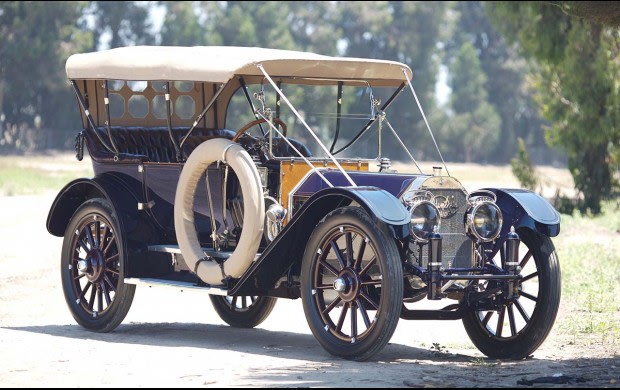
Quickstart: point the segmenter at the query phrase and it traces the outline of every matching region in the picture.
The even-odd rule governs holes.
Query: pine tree
[[[454,114],[450,121],[449,126],[452,140],[458,147],[456,151],[462,151],[462,157],[466,162],[481,161],[487,154],[487,150],[493,150],[499,139],[501,120],[493,106],[489,104],[485,87],[486,77],[483,71],[475,49],[471,43],[467,41],[461,47],[455,60],[449,67],[452,92],[450,100],[451,107]]]
[[[538,181],[535,170],[529,159],[525,144],[522,138],[518,137],[518,141],[517,154],[511,161],[512,172],[519,181],[522,187],[534,191],[537,189]]]
[[[538,62],[541,72],[533,75],[537,92],[537,98],[543,116],[552,123],[546,138],[551,144],[563,147],[567,151],[569,167],[577,188],[584,196],[583,209],[599,214],[601,201],[612,194],[617,165],[612,163],[620,144],[620,85],[617,80],[620,70],[620,47],[617,30],[594,23],[566,15],[559,8],[543,3],[497,3],[491,10],[497,27],[510,39],[518,41],[524,53]]]

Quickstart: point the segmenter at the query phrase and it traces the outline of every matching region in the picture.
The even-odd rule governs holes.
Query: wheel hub
[[[350,268],[346,268],[342,270],[333,284],[335,292],[337,291],[341,299],[346,302],[351,302],[358,298],[361,286],[361,282],[358,273],[354,269]]]
[[[80,260],[78,263],[78,269],[82,272],[86,273],[88,280],[92,282],[98,282],[103,276],[105,269],[105,258],[102,251],[98,249],[92,249],[88,254],[85,260]]]
[[[78,270],[82,273],[87,273],[88,271],[88,266],[89,262],[86,260],[79,260],[77,264]]]
[[[346,289],[346,280],[342,278],[337,278],[334,282],[333,284],[334,288],[337,292],[344,292]]]

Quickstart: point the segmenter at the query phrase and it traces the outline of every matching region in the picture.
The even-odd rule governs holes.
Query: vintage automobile
[[[490,357],[520,359],[533,353],[548,336],[557,315],[561,290],[559,261],[550,238],[560,234],[560,215],[540,195],[520,189],[485,188],[469,193],[444,165],[424,174],[389,120],[388,110],[400,95],[412,95],[431,137],[435,140],[412,83],[412,70],[405,64],[383,60],[331,57],[303,52],[237,47],[155,47],[141,46],[72,55],[66,63],[66,71],[79,105],[83,127],[76,137],[77,158],[81,161],[85,144],[93,163],[94,177],[75,180],[62,189],[52,205],[46,224],[49,233],[64,238],[61,257],[61,278],[66,301],[75,320],[89,330],[106,333],[118,327],[130,309],[136,285],[161,286],[205,291],[222,319],[233,327],[255,327],[271,313],[277,298],[300,299],[311,331],[328,353],[348,359],[365,360],[376,354],[389,342],[399,320],[462,320],[469,337],[479,350]],[[385,152],[396,145],[413,163],[403,165],[416,173],[396,172]],[[451,299],[449,305],[424,302]],[[297,109],[292,101],[310,107]]]

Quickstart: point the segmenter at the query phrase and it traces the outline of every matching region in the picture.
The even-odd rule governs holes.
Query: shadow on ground
[[[58,325],[10,327],[4,329],[42,334],[79,340],[93,340],[116,343],[163,347],[186,347],[216,350],[226,350],[285,359],[306,361],[299,364],[287,364],[278,369],[271,369],[267,372],[258,364],[244,375],[245,380],[260,386],[321,387],[343,382],[348,387],[374,387],[395,386],[428,387],[529,387],[518,383],[524,378],[528,380],[544,377],[548,380],[566,383],[535,383],[534,386],[557,387],[619,387],[620,356],[602,359],[584,358],[561,360],[531,358],[519,361],[502,361],[443,351],[429,350],[391,343],[371,361],[362,363],[348,361],[331,356],[321,348],[312,335],[260,329],[237,329],[226,326],[192,323],[130,323],[121,325],[114,332],[104,334],[90,332],[76,325]],[[200,380],[200,374],[196,376],[193,380]],[[210,382],[200,382],[204,385]]]
[[[98,333],[89,331],[77,325],[55,325],[12,327],[4,327],[6,329],[29,332],[76,339],[85,339],[125,344],[134,344],[167,347],[186,347],[210,349],[223,349],[240,352],[261,351],[266,355],[272,356],[276,355],[281,358],[309,360],[315,362],[323,362],[327,360],[342,361],[326,353],[311,334],[307,334],[259,329],[249,329],[233,328],[228,326],[196,323],[131,323],[120,325],[116,330],[110,333]],[[382,361],[394,361],[399,359],[415,357],[431,358],[435,353],[423,349],[397,344],[390,344],[384,350],[376,356],[375,362]],[[462,356],[463,362],[472,358]]]

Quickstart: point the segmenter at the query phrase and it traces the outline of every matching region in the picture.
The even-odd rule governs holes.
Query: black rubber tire
[[[61,257],[61,279],[65,298],[71,313],[78,324],[89,330],[97,332],[110,332],[120,325],[130,309],[135,292],[135,285],[128,285],[124,283],[125,269],[125,261],[124,238],[120,229],[117,217],[111,205],[105,199],[95,198],[83,203],[74,213],[65,231]],[[76,251],[81,233],[76,235],[76,231],[81,231],[89,221],[99,221],[99,227],[101,223],[112,228],[106,233],[101,233],[104,238],[98,237],[102,250],[106,242],[110,243],[107,249],[111,251],[110,262],[104,257],[107,281],[103,279],[98,282],[85,282],[85,285],[91,283],[91,288],[80,293],[77,286],[82,282],[78,279],[76,284],[76,278],[81,274],[77,268],[78,259],[73,255]],[[89,309],[87,293],[97,290],[97,303],[102,300],[101,309],[105,297],[103,288],[107,289],[107,295],[111,300],[102,311],[95,310],[95,300]],[[102,295],[98,295],[101,287]]]
[[[521,239],[521,246],[525,245],[531,252],[538,274],[538,293],[536,302],[529,321],[517,332],[509,337],[497,337],[496,332],[483,324],[480,312],[473,311],[464,318],[463,322],[468,335],[476,347],[488,357],[500,359],[522,359],[531,355],[545,340],[552,328],[558,311],[561,295],[561,278],[559,261],[553,244],[550,238],[529,229],[520,229],[518,233]],[[521,300],[528,300],[522,295],[516,302],[509,305],[518,305],[522,308]]]
[[[315,228],[306,246],[301,272],[301,294],[305,315],[312,333],[325,350],[333,355],[347,359],[361,361],[369,359],[384,348],[391,338],[398,323],[403,299],[403,274],[402,265],[395,241],[387,232],[384,226],[377,225],[362,208],[355,207],[343,207],[330,212]],[[325,292],[318,293],[315,289],[315,268],[323,255],[318,250],[333,238],[340,228],[347,229],[354,229],[368,239],[367,244],[362,244],[364,248],[369,244],[375,254],[377,260],[374,266],[380,274],[381,287],[374,290],[379,299],[378,308],[372,322],[358,338],[357,327],[351,324],[351,335],[344,334],[342,320],[338,321],[340,328],[333,321],[323,320],[321,311],[325,310]],[[370,318],[365,310],[370,308],[366,302],[359,300],[350,307],[349,320],[354,312],[356,317],[363,310],[366,314],[365,321]],[[345,302],[343,302],[340,316],[344,319],[346,315]],[[370,295],[369,287],[361,287],[361,291],[365,291],[366,295]],[[352,253],[350,259],[354,258],[353,244],[351,244]],[[360,311],[360,301],[365,307]],[[337,294],[335,290],[327,293]],[[342,266],[341,273],[346,268]]]
[[[214,308],[222,320],[233,327],[240,328],[254,328],[263,322],[269,315],[272,311],[277,301],[277,298],[264,296],[252,297],[234,297],[232,302],[227,301],[228,297],[213,295],[209,295]],[[236,301],[239,298],[244,299],[255,298],[246,308],[237,308]]]

